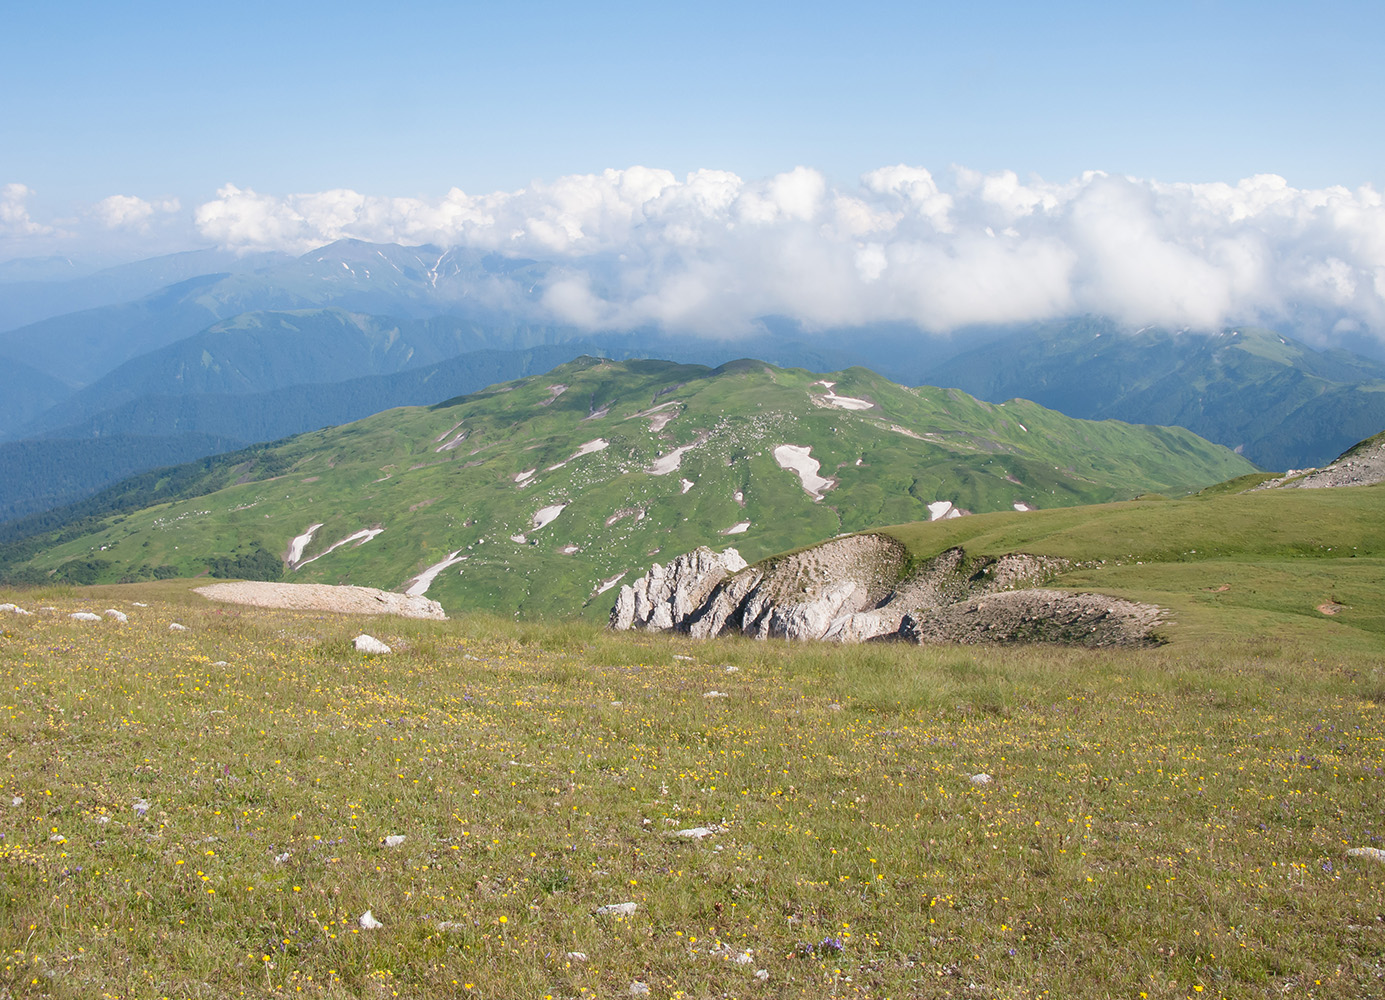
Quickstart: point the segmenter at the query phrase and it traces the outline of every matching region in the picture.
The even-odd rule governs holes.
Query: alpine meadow
[[[1385,996],[1385,136],[1381,3],[913,4],[379,4],[103,5],[7,9],[0,83],[0,1000],[850,1000],[1365,1000]]]

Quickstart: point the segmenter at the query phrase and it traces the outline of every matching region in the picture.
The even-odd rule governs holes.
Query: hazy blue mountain
[[[71,395],[72,389],[60,381],[21,362],[8,359],[0,363],[0,440]]]
[[[209,274],[251,271],[293,259],[287,255],[267,252],[244,254],[214,248],[177,253],[100,268],[66,258],[33,258],[0,263],[0,332],[72,312],[134,301],[173,284]]]
[[[994,402],[1020,396],[1077,417],[1182,426],[1241,453],[1264,468],[1276,470],[1320,465],[1385,425],[1385,364],[1343,351],[1320,352],[1278,333],[1241,327],[1212,333],[1179,333],[1157,328],[1128,333],[1111,321],[1088,318],[1016,334],[962,354],[930,369],[929,381],[955,386]]]
[[[0,522],[56,508],[87,497],[104,487],[146,470],[180,464],[241,446],[235,439],[209,434],[182,434],[169,437],[137,437],[125,435],[79,440],[34,440],[0,443]]]

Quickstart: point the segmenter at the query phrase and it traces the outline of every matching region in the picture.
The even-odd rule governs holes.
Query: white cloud
[[[31,219],[27,204],[33,193],[26,185],[18,183],[8,183],[0,187],[0,236],[36,236],[53,232],[52,227],[40,224]]]
[[[228,185],[195,212],[201,234],[225,246],[303,251],[339,238],[467,246],[547,259],[557,264],[540,299],[553,318],[583,326],[629,328],[649,323],[708,335],[733,336],[754,327],[758,316],[788,316],[810,327],[902,320],[938,332],[973,323],[1027,321],[1090,312],[1132,322],[1204,327],[1259,319],[1270,322],[1303,308],[1325,310],[1368,329],[1385,330],[1385,207],[1374,188],[1293,189],[1283,178],[1263,174],[1232,184],[1173,184],[1090,172],[1059,184],[1006,171],[984,174],[955,167],[946,186],[924,168],[900,164],[871,171],[854,186],[833,186],[820,172],[803,166],[759,181],[704,169],[680,179],[666,171],[640,167],[569,176],[514,191],[475,196],[454,189],[439,201],[374,197],[341,190],[276,198]]]
[[[151,202],[131,195],[112,195],[94,205],[93,214],[102,224],[111,229],[124,229],[147,230],[149,222],[156,214],[176,214],[182,206],[177,198],[162,199]]]

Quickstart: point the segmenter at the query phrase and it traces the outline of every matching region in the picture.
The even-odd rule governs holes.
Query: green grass
[[[1385,846],[1385,653],[1359,644],[1344,653],[1321,629],[1284,640],[1254,623],[1292,617],[1281,609],[1212,606],[1223,634],[1188,623],[1162,648],[1120,652],[692,641],[473,616],[442,623],[276,612],[206,603],[175,581],[130,587],[7,592],[0,599],[57,610],[25,618],[0,612],[0,716],[6,753],[0,773],[0,992],[17,997],[616,997],[641,980],[654,996],[1363,997],[1380,992],[1385,868],[1345,856],[1349,846]],[[390,657],[360,657],[348,641],[364,629],[397,648]],[[130,624],[71,622],[71,610],[123,608]],[[724,827],[704,842],[676,840],[670,832],[704,824]],[[637,902],[631,918],[593,916],[598,905]],[[1303,556],[1305,565],[1344,567],[1349,561]],[[358,922],[368,908],[385,926],[368,932]]]
[[[717,370],[658,362],[585,361],[433,407],[391,410],[354,424],[299,436],[233,466],[194,477],[200,495],[103,518],[98,524],[21,543],[23,569],[79,582],[112,582],[172,566],[183,577],[206,572],[214,558],[241,556],[259,547],[280,556],[311,523],[323,523],[304,555],[322,557],[286,575],[289,580],[401,588],[415,573],[459,550],[468,560],[437,578],[427,594],[455,612],[482,610],[528,618],[579,615],[604,619],[615,595],[594,593],[601,583],[623,573],[629,578],[704,543],[734,544],[751,561],[848,532],[928,517],[927,504],[944,499],[972,511],[1009,510],[1016,501],[1044,508],[1114,500],[1152,491],[1180,493],[1250,470],[1247,462],[1180,429],[1078,421],[1021,400],[994,407],[954,390],[903,388],[860,368],[831,375],[837,393],[869,398],[878,408],[854,412],[825,405],[818,374],[748,363]],[[816,502],[771,455],[785,443],[808,447],[835,486]],[[657,477],[645,471],[659,455],[703,439],[674,473]],[[678,415],[658,434],[634,414],[670,402]],[[335,542],[376,525],[385,531],[367,544],[323,552]],[[542,507],[568,503],[557,521],[533,531],[531,518]],[[601,437],[606,449],[572,460],[580,446]],[[450,432],[469,436],[454,450],[438,451]],[[744,520],[751,526],[743,535],[719,534]],[[515,476],[537,470],[522,488]]]

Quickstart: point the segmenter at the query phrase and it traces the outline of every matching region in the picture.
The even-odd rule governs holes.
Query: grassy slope
[[[442,624],[215,607],[167,584],[0,594],[54,612],[0,618],[1,728],[8,748],[0,774],[0,989],[17,996],[616,997],[643,981],[654,996],[897,997],[1364,997],[1378,993],[1385,890],[1378,863],[1346,856],[1348,846],[1381,846],[1380,785],[1385,758],[1385,656],[1362,651],[1346,657],[1243,627],[1233,640],[1204,635],[1156,650],[950,649],[682,640],[600,632],[583,625],[519,626],[477,616]],[[396,646],[390,658],[359,657],[348,643],[363,628]],[[70,611],[124,608],[130,624],[71,622]],[[674,839],[671,831],[714,823],[726,829],[701,843]],[[598,905],[636,902],[632,918],[594,917]],[[360,929],[367,909],[384,927]]]
[[[752,523],[749,532],[725,538],[752,559],[862,528],[927,517],[927,503],[946,499],[972,511],[1006,509],[1019,500],[1040,507],[1102,502],[1156,489],[1180,492],[1248,470],[1248,463],[1179,429],[1075,421],[1026,401],[997,407],[951,391],[903,388],[859,368],[834,375],[837,394],[871,399],[877,408],[859,413],[822,405],[818,375],[745,361],[716,370],[658,362],[599,363],[591,359],[436,407],[393,410],[347,426],[300,436],[273,450],[277,461],[293,473],[271,481],[236,484],[240,469],[222,470],[222,491],[111,520],[102,532],[51,547],[33,565],[51,570],[70,560],[106,559],[109,580],[142,566],[172,565],[189,576],[204,570],[208,558],[259,544],[277,553],[312,523],[323,522],[307,556],[359,530],[383,525],[384,533],[364,546],[339,549],[291,575],[296,580],[394,587],[458,549],[469,561],[438,579],[428,594],[454,610],[491,609],[528,615],[576,612],[600,582],[706,543],[742,520]],[[778,467],[771,453],[780,444],[806,445],[838,484],[818,503],[805,493],[795,475]],[[658,477],[644,471],[657,456],[700,440],[677,472]],[[659,435],[635,413],[671,402],[677,415]],[[531,518],[541,507],[570,504],[553,524],[534,532]],[[555,468],[597,437],[611,446]],[[454,451],[437,451],[453,427],[470,435]],[[587,609],[602,616],[610,601],[604,595]],[[516,486],[516,475],[538,469],[529,485]],[[608,526],[605,521],[623,509],[633,513]]]
[[[1059,578],[1058,585],[1117,594],[1170,607],[1176,621],[1166,630],[1175,639],[1232,638],[1247,632],[1289,639],[1329,638],[1334,648],[1380,649],[1385,639],[1385,486],[1324,490],[1277,490],[1235,494],[1219,487],[1185,500],[1149,500],[1015,515],[995,514],[931,524],[902,525],[886,531],[905,542],[914,558],[928,558],[956,544],[982,555],[1021,551],[1068,558],[1085,564]],[[1329,602],[1344,606],[1328,617],[1318,607]]]

